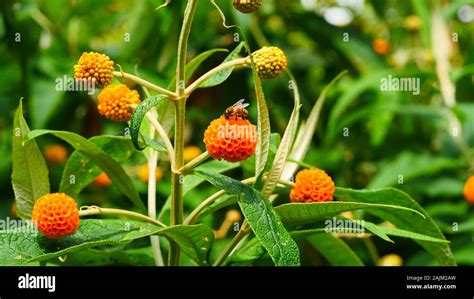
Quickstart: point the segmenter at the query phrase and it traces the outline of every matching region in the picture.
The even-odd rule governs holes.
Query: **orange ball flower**
[[[280,48],[276,47],[270,47],[264,46],[259,50],[253,53],[252,57],[256,65],[258,75],[262,79],[274,79],[279,75],[284,72],[287,66],[287,59],[284,53]]]
[[[139,95],[137,91],[129,89],[127,85],[123,84],[114,84],[108,86],[99,93],[98,98],[98,110],[100,114],[107,118],[118,122],[122,122],[130,120],[132,114],[134,109],[132,105],[136,105],[140,103],[140,99]]]
[[[68,155],[68,153],[65,147],[61,145],[51,145],[44,148],[43,153],[46,160],[47,161],[53,164],[60,164],[64,163],[67,159]]]
[[[148,164],[144,164],[142,165],[141,165],[138,172],[138,176],[140,180],[146,183],[148,181],[150,170]],[[162,170],[158,167],[156,167],[155,174],[155,179],[156,181],[160,181],[163,177],[163,173]]]
[[[52,194],[48,194],[43,196],[36,201],[33,210],[32,219],[39,230],[41,232],[49,239],[58,239],[74,233],[80,225],[79,211],[75,200],[63,193],[54,193]]]
[[[466,182],[464,188],[464,196],[465,198],[469,203],[474,205],[474,175],[470,177],[469,178]]]
[[[212,158],[219,160],[223,159],[229,162],[238,162],[247,159],[255,152],[258,136],[255,126],[245,117],[249,113],[244,109],[245,105],[242,105],[243,99],[233,106],[229,107],[221,117],[212,121],[204,133],[204,141],[207,150]]]
[[[333,200],[333,196],[335,189],[335,185],[331,177],[324,172],[323,170],[315,168],[316,169],[305,169],[299,172],[296,176],[295,187],[291,190],[290,194],[290,198],[292,202],[324,202]]]
[[[92,184],[94,184],[92,185],[99,188],[102,187],[110,187],[112,184],[112,182],[105,172],[103,172],[98,176],[96,177]]]
[[[380,55],[385,55],[389,53],[390,49],[390,45],[388,41],[384,39],[376,39],[372,41],[372,46],[375,52]]]
[[[258,10],[262,4],[262,0],[233,0],[232,3],[234,7],[238,10],[243,13],[252,13]]]
[[[114,67],[114,62],[110,58],[110,57],[104,54],[93,52],[84,52],[74,67],[74,78],[78,80],[84,80],[91,81],[100,88],[103,88],[112,82]]]

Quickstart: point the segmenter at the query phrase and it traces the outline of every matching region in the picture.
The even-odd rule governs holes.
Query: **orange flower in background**
[[[246,117],[248,113],[244,108],[247,105],[242,105],[243,99],[226,110],[226,113],[219,118],[212,121],[204,133],[204,141],[207,150],[212,158],[219,160],[225,160],[229,162],[237,162],[242,161],[248,158],[255,152],[258,136],[256,128]]]
[[[183,151],[184,161],[187,162],[188,162],[199,156],[202,152],[202,151],[199,147],[191,145],[190,146],[186,146]]]
[[[11,211],[10,211],[13,218],[17,218],[17,213],[16,202],[13,202],[12,206],[11,207]]]
[[[45,147],[43,151],[43,154],[47,162],[54,164],[60,164],[64,163],[67,159],[68,155],[68,153],[65,147],[61,145],[51,145],[46,147]]]
[[[138,172],[138,176],[140,180],[146,183],[147,182],[148,182],[150,170],[148,164],[145,164],[141,165]],[[163,173],[161,169],[158,167],[156,167],[155,176],[156,181],[160,181],[163,177]]]
[[[74,233],[80,225],[79,211],[75,200],[63,193],[54,193],[52,194],[48,194],[43,196],[36,201],[33,208],[32,219],[39,230],[41,232],[49,239],[58,239]]]
[[[403,264],[403,260],[399,255],[395,254],[389,254],[380,258],[378,262],[377,263],[378,266],[387,266],[391,267],[402,266]]]
[[[105,172],[103,172],[98,176],[96,177],[92,184],[94,184],[92,185],[99,188],[102,187],[110,187],[112,184],[112,182]]]
[[[387,40],[378,38],[379,39],[374,39],[372,43],[372,46],[375,52],[380,55],[385,55],[389,53],[390,49],[390,45],[388,41]]]
[[[335,185],[331,177],[327,173],[320,169],[315,168],[313,169],[305,169],[301,171],[296,175],[295,186],[290,193],[290,198],[292,202],[324,202],[333,200],[333,196],[335,189]]]
[[[79,59],[77,63],[74,67],[74,78],[78,80],[86,80],[91,81],[100,88],[103,88],[111,83],[113,76],[114,66],[114,62],[110,58],[110,57],[104,54],[93,52],[84,52]]]
[[[252,13],[258,10],[262,4],[262,0],[233,0],[232,3],[235,8],[239,11],[243,13]]]
[[[470,177],[469,177],[465,184],[463,192],[464,194],[465,199],[471,204],[474,204],[474,175]]]
[[[129,89],[128,85],[122,84],[114,84],[108,86],[99,93],[98,98],[98,110],[100,114],[107,118],[117,122],[122,122],[130,120],[132,114],[134,109],[132,105],[136,105],[140,103],[140,97],[137,91]]]
[[[276,47],[269,47],[265,46],[255,52],[251,55],[256,65],[258,75],[262,79],[274,79],[279,75],[284,72],[287,66],[287,59],[284,53],[280,48]]]

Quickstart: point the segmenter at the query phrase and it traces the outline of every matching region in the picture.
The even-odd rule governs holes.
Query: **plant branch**
[[[247,222],[245,220],[241,228],[238,232],[230,242],[221,253],[216,260],[213,265],[214,266],[221,266],[225,261],[233,252],[238,246],[241,241],[247,236],[250,231],[250,227],[249,227]]]
[[[232,67],[241,66],[245,66],[250,65],[250,61],[248,57],[244,57],[246,58],[241,58],[232,60],[221,64],[214,68],[210,70],[195,81],[185,89],[185,94],[189,96],[194,90],[198,89],[200,85],[204,83],[207,80],[218,73],[228,68]]]
[[[103,215],[118,215],[125,216],[146,222],[162,227],[167,227],[166,225],[157,220],[141,214],[134,212],[126,210],[106,208],[101,208],[97,206],[84,206],[80,208],[79,214],[80,216]]]
[[[158,133],[160,137],[163,141],[167,151],[170,161],[172,170],[173,169],[175,169],[175,152],[170,140],[164,129],[154,116],[149,113],[146,114],[146,115],[148,119]]]
[[[119,77],[130,80],[140,85],[148,88],[160,94],[166,95],[169,100],[175,101],[178,99],[177,98],[176,94],[168,90],[156,85],[137,76],[123,72],[124,71],[114,71],[113,74],[115,77]]]
[[[200,155],[189,162],[177,171],[180,172],[178,173],[185,174],[192,170],[197,166],[210,157],[208,151],[203,152],[205,153],[200,154]]]

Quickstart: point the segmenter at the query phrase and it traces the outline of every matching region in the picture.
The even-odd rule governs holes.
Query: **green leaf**
[[[285,204],[275,207],[275,210],[279,215],[281,219],[285,224],[296,225],[311,223],[320,220],[335,216],[343,212],[361,209],[386,209],[395,211],[399,210],[416,214],[419,218],[423,219],[424,215],[417,210],[404,207],[399,205],[371,203],[349,202],[342,202],[334,201],[332,202],[297,203]]]
[[[256,170],[255,177],[259,178],[265,168],[267,162],[270,142],[270,136],[271,132],[269,116],[268,108],[266,102],[261,81],[258,75],[254,62],[252,62],[252,71],[255,87],[257,102],[258,119],[257,124],[258,141],[256,149]]]
[[[224,82],[231,74],[234,68],[235,67],[229,67],[219,72],[213,76],[208,79],[199,86],[201,88],[206,88],[216,86]],[[246,43],[242,41],[225,59],[222,63],[225,63],[232,60],[237,57],[242,50],[242,49],[244,45]]]
[[[321,233],[317,234],[314,234],[305,238],[331,265],[336,266],[364,266],[363,262],[360,259],[357,255],[344,241],[339,238],[327,233]]]
[[[130,133],[132,141],[136,149],[141,150],[145,149],[139,146],[139,137],[141,124],[146,115],[152,108],[157,106],[161,101],[165,100],[166,96],[160,95],[156,95],[146,99],[139,104],[134,111],[131,117],[130,124]]]
[[[58,259],[57,261],[53,260],[47,262],[67,266],[146,266],[155,266],[155,263],[151,247],[135,248],[127,249],[126,246],[117,246],[110,248],[98,250],[98,249],[92,248],[68,254],[66,259],[63,262]]]
[[[43,261],[62,256],[90,248],[105,245],[123,245],[137,239],[153,235],[161,235],[177,242],[185,253],[196,262],[201,265],[206,265],[208,252],[213,240],[212,230],[202,224],[189,226],[182,225],[164,228],[141,222],[133,221],[88,219],[83,221],[75,234],[56,240],[51,240],[34,230],[16,229],[3,232],[0,236],[0,245],[2,249],[0,253],[0,265],[19,265],[37,261]]]
[[[23,144],[23,140],[30,130],[23,116],[22,100],[19,105],[15,115],[12,142],[12,162],[13,166],[12,177],[12,182],[17,209],[18,216],[23,219],[31,219],[32,210],[36,199],[46,194],[50,193],[50,186],[47,166],[43,156],[35,141]]]
[[[223,52],[228,52],[228,50],[226,49],[216,48],[218,49],[212,49],[204,52],[195,57],[189,62],[186,65],[185,70],[185,74],[186,76],[185,81],[188,81],[203,62],[209,58],[211,56],[216,53]],[[168,89],[172,89],[175,87],[176,83],[176,78],[174,77],[172,81],[170,83],[168,87]]]
[[[408,238],[416,240],[439,243],[450,243],[446,239],[434,238],[426,235],[413,232],[396,228],[391,227],[379,226],[373,223],[364,220],[360,224],[365,228],[386,241],[393,242],[388,236],[394,236],[399,237]]]
[[[367,188],[371,189],[392,186],[398,182],[400,174],[405,182],[411,179],[422,176],[432,175],[448,169],[457,169],[463,165],[460,160],[439,156],[432,156],[428,154],[417,154],[409,152],[402,152],[392,161],[380,167],[381,170],[374,176]]]
[[[267,252],[258,238],[254,238],[246,242],[231,255],[230,255],[225,264],[235,264],[235,263],[239,264],[246,263],[257,260],[263,257]]]
[[[438,226],[428,214],[424,211],[422,207],[407,194],[394,188],[387,188],[375,190],[355,190],[337,187],[336,189],[335,196],[344,201],[384,204],[404,206],[405,208],[416,210],[424,215],[426,219],[421,218],[416,214],[410,211],[399,210],[372,209],[366,211],[382,219],[390,222],[398,228],[429,236],[434,238],[446,240]],[[432,255],[436,258],[441,265],[456,265],[449,244],[441,243],[436,243],[417,240],[415,241],[428,251]]]
[[[299,249],[294,241],[286,230],[278,216],[273,209],[269,201],[252,188],[236,180],[226,176],[212,173],[207,173],[200,171],[195,171],[195,174],[201,176],[215,186],[239,197],[238,202],[245,217],[256,236],[261,242],[272,258],[273,262],[278,266],[295,266],[300,265]]]
[[[131,179],[117,162],[106,154],[99,146],[79,135],[71,132],[48,130],[35,130],[28,133],[25,143],[37,137],[47,134],[51,134],[67,142],[81,154],[88,158],[103,170],[108,176],[117,189],[129,198],[141,211],[146,212],[146,209]]]
[[[63,172],[59,191],[75,197],[87,186],[94,181],[97,176],[101,174],[101,169],[92,161],[78,151],[74,151],[70,156]],[[135,151],[135,149],[129,137],[103,135],[105,136],[96,136],[89,139],[89,141],[95,144],[99,147],[117,162],[122,162],[128,160]],[[74,181],[70,179],[74,177]]]
[[[262,189],[262,195],[266,197],[270,196],[272,194],[280,179],[291,148],[298,123],[299,113],[301,105],[300,104],[300,97],[298,87],[294,78],[292,74],[288,70],[288,73],[292,82],[294,98],[294,107],[292,112],[287,126],[284,133],[270,169]]]
[[[298,161],[303,161],[304,158],[311,144],[319,119],[320,113],[329,92],[337,81],[349,72],[346,70],[340,73],[325,87],[316,101],[305,123],[300,126],[294,144],[291,149],[291,152],[289,156],[291,160]],[[283,170],[282,179],[289,180],[294,174],[298,167],[298,164],[293,162],[287,162]]]

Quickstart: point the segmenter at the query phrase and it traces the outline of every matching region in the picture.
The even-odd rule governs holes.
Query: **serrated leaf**
[[[160,102],[165,100],[166,96],[160,95],[156,95],[146,99],[139,104],[134,111],[131,117],[130,124],[130,131],[131,139],[135,148],[139,150],[143,150],[145,148],[140,147],[139,141],[140,129],[143,120],[148,112],[153,108],[157,106]]]
[[[56,240],[47,239],[40,233],[33,230],[26,230],[18,229],[5,231],[0,234],[0,245],[2,249],[0,253],[0,265],[19,265],[37,261],[43,261],[86,249],[104,245],[123,245],[137,239],[153,235],[159,235],[164,236],[178,243],[183,251],[187,255],[200,265],[206,265],[208,252],[213,240],[212,230],[202,224],[189,226],[182,225],[164,228],[141,222],[133,221],[88,219],[83,221],[75,234]]]
[[[334,196],[344,201],[384,204],[403,206],[410,209],[416,210],[424,215],[427,218],[425,219],[414,213],[409,211],[399,210],[390,211],[381,209],[373,209],[367,210],[367,212],[391,223],[400,229],[409,231],[429,236],[435,238],[445,240],[445,238],[438,226],[422,207],[407,194],[394,188],[387,188],[375,190],[355,190],[337,187]],[[415,241],[428,251],[432,255],[436,258],[441,265],[455,265],[455,261],[452,254],[449,244],[430,242],[417,240]]]
[[[208,79],[199,86],[201,88],[206,88],[216,86],[224,82],[231,74],[234,68],[235,67],[229,67],[219,72],[213,76]],[[239,44],[225,59],[222,63],[225,63],[232,60],[238,56],[242,50],[243,46],[244,46],[245,42],[241,41]]]
[[[342,202],[334,201],[332,202],[297,203],[285,204],[275,207],[275,211],[279,214],[280,218],[285,224],[296,225],[311,223],[320,220],[335,216],[343,212],[364,209],[386,209],[394,211],[399,210],[409,212],[416,214],[419,218],[423,219],[424,215],[416,210],[397,205],[351,202]]]
[[[48,168],[40,150],[34,141],[24,144],[23,140],[30,131],[27,123],[23,116],[22,100],[15,114],[12,142],[12,184],[15,196],[15,200],[17,209],[17,215],[23,219],[31,219],[31,214],[35,201],[40,197],[50,192],[50,186],[48,174]]]
[[[300,97],[298,87],[294,78],[292,74],[288,72],[292,81],[293,81],[294,107],[277,151],[271,167],[269,171],[266,179],[262,189],[262,195],[267,197],[272,194],[280,179],[282,175],[284,167],[289,155],[291,146],[293,145],[293,140],[298,122],[300,107]]]
[[[97,176],[101,174],[101,169],[93,162],[78,151],[74,151],[69,158],[63,172],[59,191],[75,197],[87,186],[94,181]],[[112,158],[118,162],[126,161],[135,151],[135,149],[129,137],[103,135],[90,138],[89,141],[95,144],[107,153]],[[71,181],[71,176],[75,177],[73,181]]]
[[[300,265],[299,248],[286,230],[278,216],[273,209],[269,201],[252,188],[236,180],[226,176],[218,174],[196,171],[195,174],[204,178],[218,188],[225,190],[229,193],[234,194],[238,196],[238,202],[245,217],[254,233],[261,242],[277,266],[296,266]]]
[[[51,134],[67,142],[80,153],[88,158],[103,170],[111,180],[115,187],[131,200],[141,211],[146,212],[146,209],[131,179],[119,164],[98,146],[92,142],[81,136],[72,132],[49,130],[35,130],[28,133],[25,142],[29,142],[35,138],[47,134]]]

